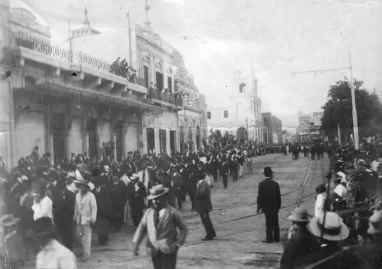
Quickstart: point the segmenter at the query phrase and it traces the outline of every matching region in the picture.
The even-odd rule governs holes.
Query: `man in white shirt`
[[[81,239],[81,243],[83,247],[83,256],[84,260],[89,259],[91,254],[92,225],[95,224],[97,216],[97,206],[96,199],[93,193],[90,192],[90,187],[87,180],[79,181],[77,179],[76,184],[80,190],[76,195],[74,218],[77,226],[77,233]]]
[[[375,155],[371,164],[371,169],[373,172],[374,173],[378,174],[378,168],[380,164],[378,161],[378,157],[376,156]]]
[[[53,220],[53,205],[52,201],[46,194],[47,189],[45,181],[41,180],[38,180],[33,183],[32,188],[32,195],[34,199],[34,202],[32,206],[32,211],[33,209],[34,213],[33,217],[35,221],[43,217],[47,217]]]
[[[55,238],[56,234],[54,230],[54,226],[50,218],[42,217],[35,222],[35,229],[33,233],[34,236],[41,247],[41,249],[38,253],[36,259],[36,269],[49,269],[53,268],[58,269],[75,269],[77,268],[75,255],[68,249],[58,242]]]

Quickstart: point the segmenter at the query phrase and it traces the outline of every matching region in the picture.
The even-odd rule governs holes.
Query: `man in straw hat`
[[[259,183],[258,192],[257,203],[258,207],[257,209],[257,213],[264,213],[266,222],[266,240],[262,243],[271,243],[280,241],[280,233],[278,215],[279,210],[281,207],[281,197],[279,184],[273,180],[273,172],[271,167],[265,167],[264,170],[265,179]]]
[[[41,248],[37,255],[36,260],[36,269],[49,269],[53,268],[58,269],[77,269],[75,255],[68,249],[59,243],[56,239],[57,236],[55,228],[50,218],[43,217],[36,221],[33,236],[39,244]]]
[[[310,220],[310,216],[307,210],[303,208],[298,207],[293,210],[291,215],[287,217],[292,223],[291,235],[285,247],[280,263],[280,269],[290,269],[294,268],[299,262],[301,258],[318,250],[319,246],[318,240],[308,231],[307,226]]]
[[[321,239],[321,247],[313,253],[308,255],[301,259],[300,265],[316,264],[313,268],[321,269],[327,269],[331,268],[340,269],[354,268],[359,263],[358,259],[349,252],[342,249],[340,243],[349,236],[349,230],[341,218],[337,213],[328,211],[318,217],[313,217],[310,221],[307,227],[309,232],[316,237]]]
[[[83,256],[84,260],[89,259],[91,254],[92,225],[95,224],[97,216],[97,205],[96,200],[94,194],[89,191],[90,189],[89,182],[86,180],[77,180],[76,183],[77,187],[81,190],[76,194],[75,206],[74,217],[77,227],[77,234],[79,235],[83,249]]]
[[[153,207],[148,209],[145,213],[136,231],[133,239],[134,253],[137,257],[140,244],[146,234],[148,238],[147,243],[147,250],[152,259],[153,264],[155,269],[172,269],[176,268],[177,254],[179,247],[183,245],[186,239],[188,233],[188,229],[184,220],[178,210],[168,205],[168,200],[167,195],[169,190],[161,185],[157,185],[150,190],[150,194],[147,198],[153,202]]]

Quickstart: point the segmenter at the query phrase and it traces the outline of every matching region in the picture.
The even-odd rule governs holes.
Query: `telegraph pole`
[[[297,74],[314,73],[315,75],[318,73],[322,73],[330,71],[336,71],[343,70],[345,69],[350,70],[350,81],[349,85],[351,90],[352,106],[352,116],[353,120],[354,136],[354,141],[355,149],[359,151],[359,144],[358,125],[357,114],[355,98],[355,91],[353,83],[352,63],[351,60],[351,54],[349,51],[349,67],[345,68],[327,69],[318,70],[314,70],[299,72],[292,73],[293,76]]]
[[[349,66],[350,72],[350,83],[352,102],[352,113],[353,119],[354,137],[355,149],[358,150],[359,150],[358,123],[357,112],[356,108],[355,95],[355,91],[353,83],[352,63],[351,58],[351,54],[349,51],[349,56],[350,68]]]

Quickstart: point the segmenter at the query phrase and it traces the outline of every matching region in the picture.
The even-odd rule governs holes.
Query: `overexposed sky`
[[[186,65],[201,92],[207,95],[208,106],[222,106],[226,101],[226,89],[231,89],[231,78],[234,70],[239,69],[248,74],[251,65],[259,81],[260,96],[263,101],[263,112],[271,112],[283,120],[283,126],[297,125],[297,111],[308,112],[319,111],[324,102],[329,86],[345,76],[351,76],[348,70],[311,74],[294,75],[290,73],[311,70],[349,67],[349,51],[351,51],[354,77],[365,82],[365,86],[372,90],[382,91],[382,1],[340,0],[241,0],[232,1],[219,0],[149,0],[150,9],[149,16],[152,28],[184,55]],[[66,38],[68,18],[73,23],[81,23],[84,18],[83,10],[86,5],[89,12],[89,20],[93,26],[111,30],[126,29],[127,25],[126,12],[130,11],[132,22],[142,24],[146,17],[144,8],[145,0],[24,0],[47,21],[56,37]],[[186,40],[182,36],[189,36]]]

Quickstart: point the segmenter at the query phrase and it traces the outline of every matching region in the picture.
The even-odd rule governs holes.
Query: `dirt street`
[[[282,243],[274,244],[265,244],[261,242],[265,237],[265,224],[264,215],[256,215],[256,203],[258,183],[264,178],[262,174],[264,166],[271,166],[275,174],[273,178],[279,182],[282,195],[282,209],[279,215],[282,237],[285,238],[289,223],[286,218],[294,207],[301,192],[300,187],[304,183],[307,171],[311,165],[302,197],[302,205],[313,213],[315,196],[314,189],[321,182],[326,172],[327,158],[322,161],[315,160],[311,163],[311,159],[302,157],[294,161],[290,155],[286,156],[281,154],[271,154],[253,159],[254,167],[254,175],[249,175],[245,167],[243,178],[234,184],[230,178],[228,189],[223,189],[221,180],[214,184],[212,196],[213,208],[211,218],[216,230],[217,236],[215,240],[205,242],[201,240],[205,235],[199,216],[190,210],[190,201],[187,200],[182,212],[189,226],[189,234],[186,244],[180,250],[178,254],[178,268],[277,268],[283,250]],[[124,233],[111,234],[111,244],[105,247],[94,246],[91,261],[84,263],[79,262],[79,268],[152,268],[149,258],[146,254],[145,241],[141,244],[139,257],[133,257],[131,243],[134,228],[128,227]]]

